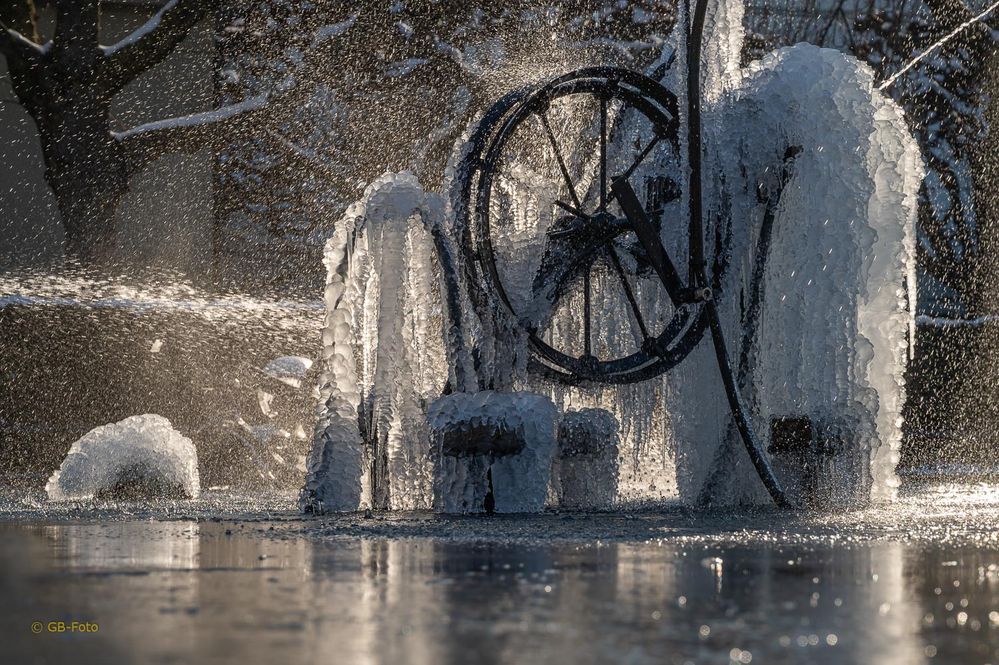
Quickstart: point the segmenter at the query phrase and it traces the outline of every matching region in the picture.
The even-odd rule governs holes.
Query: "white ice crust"
[[[311,359],[299,356],[281,356],[267,363],[262,370],[264,374],[280,381],[294,388],[299,388],[313,364]]]
[[[327,312],[323,334],[323,355],[320,367],[320,412],[301,503],[303,507],[333,511],[351,511],[372,506],[369,470],[372,463],[370,448],[363,445],[358,412],[364,404],[367,440],[379,440],[388,451],[388,477],[391,508],[405,509],[430,508],[431,496],[428,439],[424,406],[440,394],[447,377],[437,268],[431,230],[443,218],[443,204],[439,196],[424,192],[413,173],[387,173],[368,187],[363,198],[348,209],[326,246],[325,261],[328,273],[325,297]]]
[[[789,178],[773,221],[772,240],[766,258],[757,335],[752,344],[744,396],[754,409],[754,423],[766,446],[773,417],[804,416],[835,433],[842,445],[822,474],[827,506],[894,498],[908,345],[914,323],[915,281],[915,225],[918,191],[923,173],[922,160],[899,107],[875,89],[872,71],[864,64],[837,51],[801,44],[772,53],[742,70],[721,62],[709,69],[705,132],[706,141],[705,192],[716,214],[724,204],[732,218],[731,266],[721,290],[720,309],[727,332],[729,357],[737,362],[746,321],[742,309],[748,301],[765,206],[759,192],[775,189],[788,147],[802,150],[788,165]],[[712,503],[759,502],[766,499],[732,426],[709,347],[703,345],[666,381],[675,397],[668,402],[677,454],[677,473],[680,497],[698,502],[709,492]],[[732,35],[741,39],[741,22],[726,24],[722,50],[708,51],[708,58],[737,57]],[[724,1],[719,12],[738,16],[737,2]]]
[[[197,453],[193,442],[175,430],[166,418],[153,414],[131,416],[119,422],[97,427],[73,443],[65,459],[49,480],[45,488],[50,500],[59,501],[88,499],[104,490],[113,488],[123,473],[139,469],[161,484],[176,485],[190,498],[198,498],[200,491]]]

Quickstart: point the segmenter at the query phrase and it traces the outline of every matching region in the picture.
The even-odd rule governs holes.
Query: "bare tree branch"
[[[194,152],[233,132],[262,127],[265,123],[279,117],[297,104],[302,104],[313,87],[297,79],[315,72],[332,50],[337,48],[337,38],[355,25],[357,12],[343,22],[325,27],[316,34],[312,42],[312,47],[294,75],[275,85],[272,89],[221,108],[180,117],[154,121],[120,132],[112,132],[112,136],[131,168],[137,170],[169,152]],[[171,8],[190,3],[185,0],[172,0],[159,13],[165,15]],[[128,50],[129,45],[117,46],[106,48],[113,58]],[[162,29],[162,25],[152,28],[152,35]],[[206,0],[204,4],[213,5],[216,0]]]
[[[183,40],[195,25],[217,6],[217,0],[169,0],[158,12],[139,28],[114,45],[102,47],[107,66],[107,82],[113,92],[119,91],[138,76],[163,61]]]
[[[34,43],[42,43],[38,31],[38,15],[34,0],[9,0],[4,3],[0,3],[0,22],[6,23],[8,28],[12,28]]]
[[[139,168],[170,152],[194,152],[209,145],[220,136],[243,128],[260,121],[264,112],[270,111],[269,96],[265,94],[249,98],[241,102],[209,111],[146,123],[122,132],[112,132],[113,138],[123,151],[124,157],[133,168]]]

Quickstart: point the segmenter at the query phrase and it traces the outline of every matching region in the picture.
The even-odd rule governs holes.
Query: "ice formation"
[[[490,507],[498,513],[517,513],[538,512],[544,507],[548,492],[552,460],[556,447],[557,409],[548,397],[531,393],[482,391],[477,393],[456,393],[442,397],[430,406],[427,417],[430,425],[434,468],[434,509],[446,513],[482,513]]]
[[[264,374],[280,381],[294,388],[299,388],[314,363],[311,359],[298,356],[282,356],[271,361],[261,370]]]
[[[438,255],[434,245],[434,231],[444,217],[443,204],[439,196],[425,193],[411,172],[398,174],[387,174],[369,186],[363,199],[349,208],[326,247],[325,261],[328,275],[325,297],[327,307],[320,372],[320,413],[301,502],[304,508],[341,511],[373,506],[402,509],[430,508],[431,497],[428,436],[424,406],[440,395],[448,377],[439,281]],[[381,481],[371,483],[372,474],[377,474]],[[372,495],[372,485],[378,485],[378,495]]]
[[[817,496],[826,505],[893,497],[914,284],[914,220],[923,163],[898,107],[875,89],[869,67],[841,53],[800,44],[741,68],[742,0],[721,0],[708,11],[703,58],[705,242],[731,362],[757,431],[792,490]],[[516,323],[470,297],[473,272],[453,246],[465,240],[452,226],[460,196],[457,177],[448,202],[424,192],[411,174],[386,174],[345,216],[327,247],[327,311],[321,381],[322,407],[302,504],[337,511],[362,507],[423,508],[431,505],[432,446],[443,447],[443,434],[482,420],[498,437],[521,412],[474,401],[478,390],[514,396],[524,391],[547,395],[566,416],[564,431],[579,431],[617,442],[615,464],[558,457],[552,495],[572,503],[617,475],[616,500],[676,498],[695,504],[769,501],[743,447],[728,408],[709,337],[669,374],[625,386],[557,386],[527,372],[527,344]],[[531,282],[542,256],[539,247],[555,218],[551,182],[523,160],[497,185],[510,225],[507,254],[497,249],[497,263],[519,286],[520,312],[539,304]],[[495,490],[511,482],[518,454],[489,459],[481,455],[436,457],[447,486],[437,488],[438,509],[478,510],[489,473]],[[593,309],[602,313],[595,350],[632,338],[635,324],[620,295],[603,298],[617,284],[611,276],[593,273]],[[549,322],[552,341],[579,340],[581,298],[570,298],[553,308],[535,310],[531,320]],[[580,138],[586,123],[547,109],[563,146],[580,145],[567,161],[584,173],[592,143]],[[687,259],[673,229],[685,227],[686,201],[671,202],[661,240],[679,264]],[[665,84],[683,101],[684,40],[678,35],[667,48],[681,55],[672,67],[656,63]],[[683,155],[642,165],[635,180],[672,172],[685,190]],[[668,315],[662,291],[635,283],[636,298],[655,320]],[[622,139],[610,148],[647,141],[622,117],[613,121]],[[460,144],[448,172],[453,177],[469,146]],[[520,469],[531,486],[543,465]],[[605,496],[587,497],[603,506]]]
[[[119,422],[97,427],[73,443],[65,459],[45,485],[49,499],[57,501],[86,499],[96,497],[115,498],[122,495],[139,498],[152,498],[165,495],[198,498],[200,491],[197,452],[193,443],[174,429],[166,418],[153,414],[130,416]]]
[[[864,64],[833,50],[801,44],[775,52],[733,75],[734,65],[709,68],[705,131],[707,158],[705,192],[714,209],[709,220],[731,218],[731,226],[713,230],[730,236],[729,269],[723,280],[719,305],[729,338],[729,355],[742,379],[744,396],[751,404],[757,431],[772,448],[781,446],[771,436],[783,421],[804,417],[810,422],[822,466],[819,491],[826,506],[893,498],[906,365],[915,297],[915,215],[923,162],[898,106],[875,90],[872,71]],[[667,380],[676,398],[670,401],[681,495],[699,502],[759,501],[763,492],[739,446],[719,385],[708,369],[714,360],[703,346]],[[726,19],[739,14],[738,2],[721,2],[726,46],[735,35],[741,40],[741,22]],[[740,48],[725,48],[708,56],[737,58]],[[801,465],[784,482],[800,485]]]
[[[611,413],[602,409],[591,408],[563,413],[558,430],[558,448],[552,472],[552,486],[555,502],[560,508],[577,509],[606,509],[613,505],[617,497],[618,487],[618,424]]]

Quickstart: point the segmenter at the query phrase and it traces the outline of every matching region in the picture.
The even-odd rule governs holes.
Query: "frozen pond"
[[[487,663],[600,662],[655,663],[996,663],[999,657],[999,485],[934,483],[909,483],[898,506],[829,516],[776,513],[692,515],[678,509],[605,515],[547,515],[524,518],[444,518],[412,513],[304,518],[293,511],[293,497],[277,497],[252,505],[209,493],[199,501],[156,506],[43,512],[21,500],[5,505],[0,526],[0,595],[7,638],[0,647],[1,662],[152,663],[223,662],[466,663],[471,652]],[[49,621],[97,623],[97,633],[49,632]],[[43,622],[41,634],[31,632],[34,621]]]

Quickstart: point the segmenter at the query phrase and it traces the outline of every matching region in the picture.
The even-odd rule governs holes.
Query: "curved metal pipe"
[[[687,40],[688,161],[690,170],[689,191],[689,209],[692,238],[700,239],[690,247],[690,277],[699,281],[698,286],[707,286],[706,268],[703,243],[702,159],[703,149],[701,109],[701,62],[703,35],[708,0],[696,0]],[[792,507],[755,433],[748,410],[741,397],[728,355],[723,330],[714,298],[706,303],[715,354],[732,414],[752,463],[775,504],[783,509]]]

